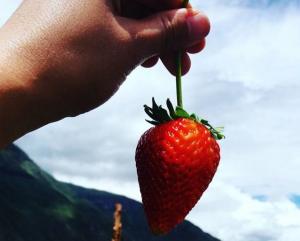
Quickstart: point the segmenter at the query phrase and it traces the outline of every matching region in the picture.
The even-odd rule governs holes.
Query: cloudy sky
[[[212,27],[206,50],[202,54],[192,57],[193,66],[190,72],[184,79],[184,99],[186,108],[208,119],[215,125],[225,125],[226,140],[220,142],[222,150],[222,158],[220,166],[212,184],[201,200],[187,218],[207,231],[225,241],[298,241],[300,236],[300,159],[299,155],[300,135],[300,28],[300,0],[210,0],[208,1],[194,1],[194,5],[203,10],[210,16]],[[16,141],[36,162],[60,180],[121,194],[140,200],[134,160],[135,147],[141,134],[150,127],[145,121],[142,105],[150,102],[153,94],[161,104],[169,97],[175,101],[175,81],[160,64],[152,69],[147,70],[140,68],[133,72],[117,94],[103,106],[87,114],[49,125]],[[0,25],[4,22],[19,4],[21,0],[0,0]]]

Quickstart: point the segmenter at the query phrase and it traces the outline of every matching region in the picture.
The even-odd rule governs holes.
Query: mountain
[[[123,205],[122,224],[123,222],[122,241],[220,241],[206,233],[191,223],[186,221],[173,230],[169,235],[157,237],[152,235],[148,229],[143,210],[142,204],[122,196],[116,195],[106,192],[89,189],[57,181],[50,175],[38,167],[24,152],[14,145],[11,145],[0,152],[0,241],[111,241],[112,232],[114,205],[118,202]]]

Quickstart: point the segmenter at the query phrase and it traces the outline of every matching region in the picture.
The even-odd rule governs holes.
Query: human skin
[[[145,67],[151,67],[155,65],[159,57],[170,72],[174,74],[175,70],[174,56],[178,49],[183,50],[183,73],[189,72],[190,61],[186,52],[196,53],[204,49],[204,40],[210,29],[209,21],[205,15],[191,8],[187,9],[179,9],[182,1],[172,0],[130,0],[117,2],[110,0],[24,0],[20,7],[0,30],[0,149],[18,138],[29,132],[52,122],[68,117],[73,117],[100,106],[112,96],[134,68],[141,64]]]

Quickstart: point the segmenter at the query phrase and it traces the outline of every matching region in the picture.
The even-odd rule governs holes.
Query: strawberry
[[[136,151],[136,165],[141,194],[145,212],[152,232],[156,234],[165,234],[172,230],[177,224],[181,223],[200,198],[210,183],[217,169],[220,158],[220,149],[216,139],[221,139],[225,136],[221,134],[219,129],[214,129],[206,120],[200,119],[194,114],[190,115],[180,107],[177,107],[175,111],[170,101],[167,101],[169,112],[156,104],[153,98],[153,104],[152,108],[145,106],[145,111],[153,120],[147,122],[156,125],[144,133],[140,139]]]
[[[153,120],[147,121],[155,126],[144,133],[140,139],[136,151],[136,165],[141,194],[145,212],[152,232],[156,234],[165,234],[171,231],[177,224],[181,223],[189,212],[201,197],[203,193],[207,188],[216,172],[220,158],[220,148],[216,141],[225,138],[221,133],[222,128],[213,128],[206,120],[198,118],[195,114],[189,114],[183,109],[182,92],[182,51],[179,51],[176,56],[176,82],[177,106],[175,111],[169,99],[167,101],[167,105],[169,112],[156,104],[153,97],[152,108],[145,105],[145,111]],[[182,0],[182,6],[187,7],[189,2],[188,0]]]

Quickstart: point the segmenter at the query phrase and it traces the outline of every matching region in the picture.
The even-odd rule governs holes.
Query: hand
[[[168,0],[133,0],[129,1],[105,0],[24,0],[20,7],[0,31],[0,100],[5,99],[0,106],[0,123],[0,131],[6,132],[7,139],[14,140],[26,133],[48,123],[70,116],[75,116],[90,110],[100,105],[112,96],[128,75],[137,65],[152,66],[156,60],[159,55],[169,70],[173,72],[173,53],[180,49],[185,49],[189,52],[197,52],[203,47],[204,39],[209,31],[209,21],[204,15],[191,9],[173,9],[179,7],[178,1]],[[189,64],[187,54],[183,54],[184,72],[188,70]],[[21,117],[22,123],[13,120]],[[9,133],[12,128],[14,133]]]
[[[150,15],[161,11],[173,9],[177,9],[181,8],[183,0],[165,0],[161,1],[145,0],[138,0],[130,1],[130,3],[126,0],[115,0],[118,2],[115,2],[119,13],[123,16],[131,18],[143,18]],[[208,34],[210,26],[207,17],[206,19],[204,15],[198,17],[203,19],[198,19],[194,25],[194,33],[190,34],[200,41],[196,43],[192,42],[189,46],[180,46],[183,47],[187,47],[183,53],[182,62],[182,74],[185,75],[189,71],[191,64],[190,58],[187,53],[195,54],[201,51],[205,46],[205,40],[204,36]],[[175,61],[177,53],[176,49],[168,48],[167,46],[178,40],[178,34],[184,34],[183,29],[176,29],[177,25],[168,27],[174,27],[175,33],[170,32],[169,39],[165,41],[166,48],[157,55],[151,57],[141,64],[146,68],[153,67],[158,61],[160,57],[162,61],[171,74],[176,75],[176,66]],[[156,20],[166,21],[163,19],[164,15],[163,13],[162,18]],[[193,8],[189,3],[188,8]],[[190,13],[192,15],[196,13],[195,11]],[[167,27],[170,24],[166,23]],[[162,33],[164,34],[164,30]]]

